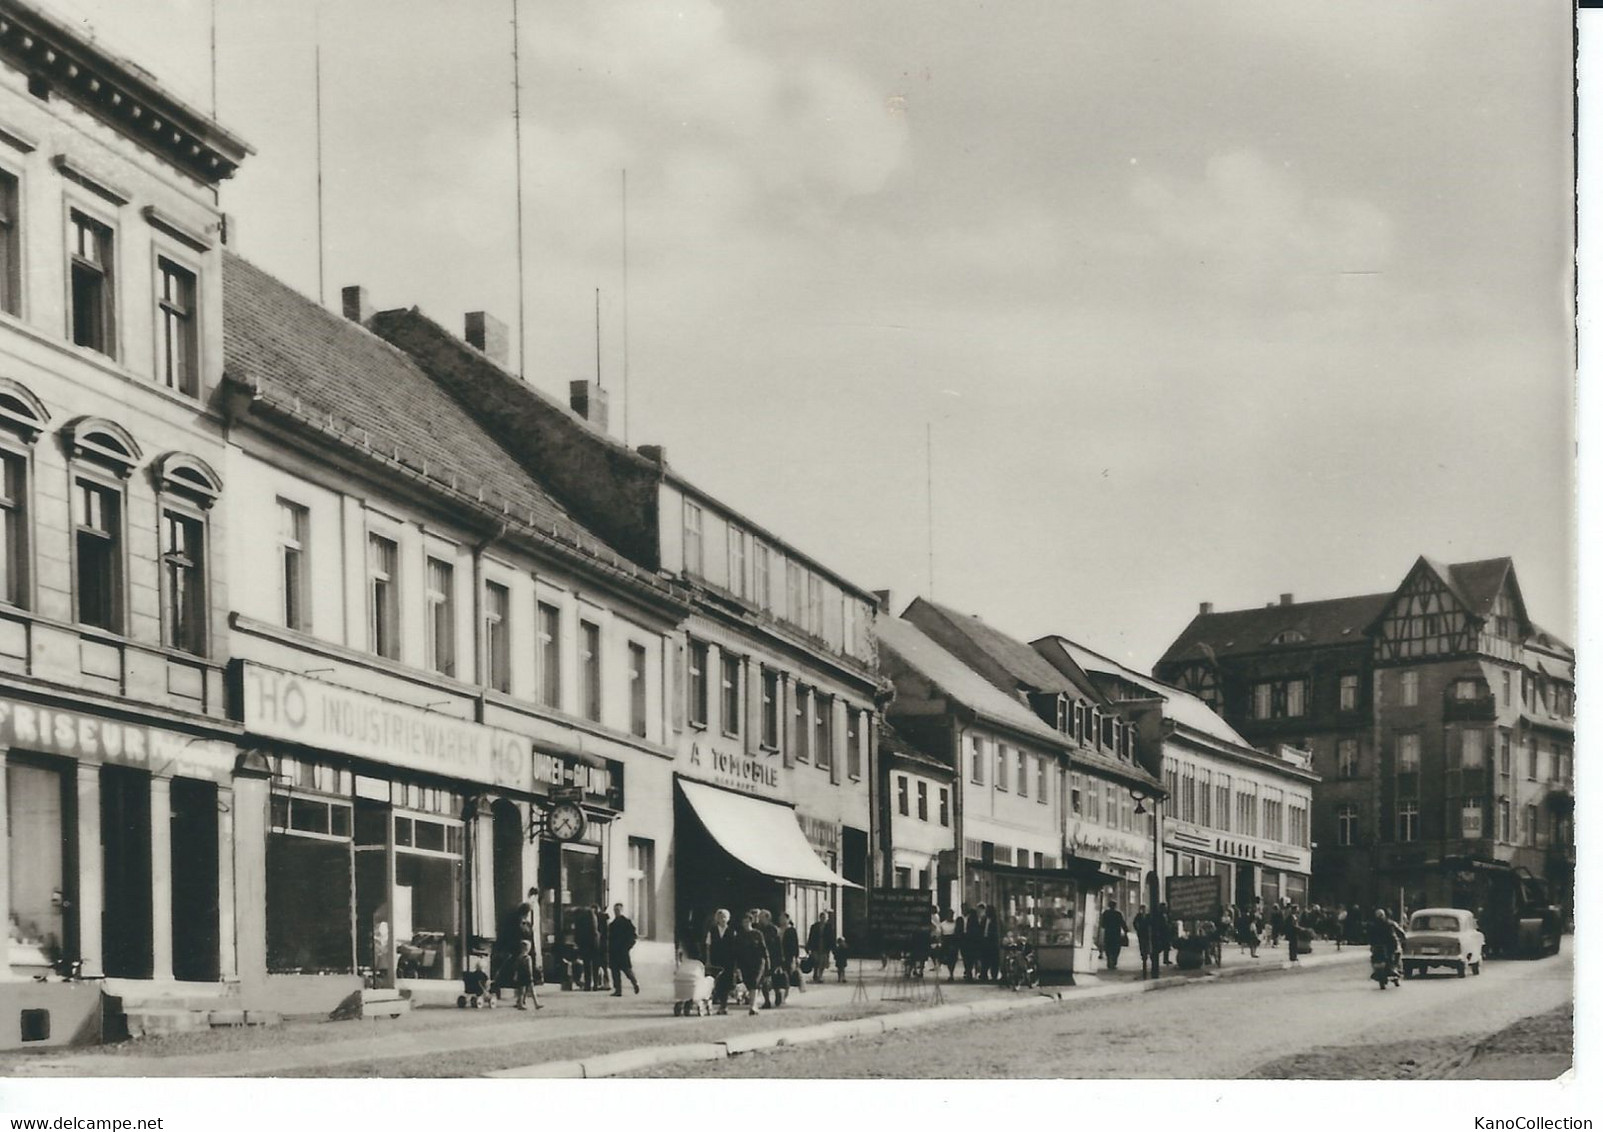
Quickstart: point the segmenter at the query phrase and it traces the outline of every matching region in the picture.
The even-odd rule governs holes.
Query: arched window
[[[31,562],[30,529],[32,468],[32,445],[48,425],[50,417],[42,403],[27,387],[9,378],[0,378],[0,602],[21,607],[31,606]]]
[[[20,383],[8,378],[0,377],[0,427],[19,435],[25,443],[32,443],[46,428],[50,419],[48,411],[33,393]]]
[[[109,468],[125,479],[143,458],[142,451],[127,431],[113,422],[96,417],[80,417],[69,423],[61,432],[69,457],[75,460],[89,460]]]
[[[80,416],[62,429],[62,440],[69,457],[73,531],[74,616],[78,623],[123,635],[126,631],[126,579],[124,550],[126,535],[126,481],[144,454],[125,428],[101,418]]]
[[[169,453],[157,461],[153,469],[160,507],[161,604],[164,645],[202,656],[209,652],[209,547],[208,512],[222,492],[221,480],[208,464],[196,457],[181,453]]]
[[[158,491],[164,494],[176,494],[184,496],[203,508],[210,508],[222,492],[222,482],[213,469],[199,458],[181,453],[168,453],[157,462],[154,469]]]

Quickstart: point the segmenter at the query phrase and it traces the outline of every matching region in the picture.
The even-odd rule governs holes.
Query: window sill
[[[687,727],[692,730],[697,731],[704,732],[708,730],[708,726],[705,721],[687,720]]]

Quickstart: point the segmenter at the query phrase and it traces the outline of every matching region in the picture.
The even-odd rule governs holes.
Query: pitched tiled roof
[[[1351,643],[1363,640],[1364,632],[1392,597],[1392,592],[1361,596],[1197,615],[1164,653],[1158,664],[1255,652],[1270,647],[1275,638],[1289,630],[1303,635],[1299,644],[1324,645]]]
[[[881,720],[878,729],[879,743],[881,750],[951,774],[954,770],[948,763],[921,748],[908,739],[888,720]]]
[[[1025,706],[998,689],[962,661],[943,648],[913,624],[902,619],[882,616],[874,620],[881,649],[889,649],[953,700],[995,724],[1001,724],[1060,750],[1072,744],[1062,734],[1047,725]]]
[[[933,638],[971,662],[995,684],[1008,690],[1022,689],[1045,692],[1065,692],[1074,696],[1100,698],[1094,687],[1082,687],[1048,662],[1026,643],[1010,637],[979,619],[919,597],[903,612],[903,617],[918,625]]]
[[[1449,565],[1447,569],[1451,583],[1470,611],[1481,617],[1489,615],[1496,597],[1513,567],[1512,559],[1507,557]]]
[[[456,497],[478,502],[510,523],[577,549],[655,585],[655,579],[622,562],[595,534],[578,523],[560,503],[480,429],[470,416],[403,353],[357,324],[313,302],[237,255],[225,253],[223,282],[225,367],[229,380],[249,388],[258,400],[384,464],[399,465]]]

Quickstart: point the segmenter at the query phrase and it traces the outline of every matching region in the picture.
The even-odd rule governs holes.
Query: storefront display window
[[[66,894],[64,864],[67,797],[64,772],[56,766],[22,761],[13,756],[6,768],[9,857],[9,954],[12,969],[18,973],[43,974],[65,956],[67,937],[66,910],[70,902]]]

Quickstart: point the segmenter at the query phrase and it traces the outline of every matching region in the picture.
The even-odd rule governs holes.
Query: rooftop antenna
[[[218,100],[217,37],[217,5],[216,0],[211,0],[210,7],[210,71],[211,93],[211,110],[213,119],[217,119],[218,111]]]
[[[627,168],[621,170],[622,273],[623,291],[622,309],[623,337],[622,377],[623,383],[623,441],[626,447],[629,441],[629,413],[630,407],[629,384],[629,324],[628,246],[627,201]]]
[[[600,287],[595,289],[595,343],[596,383],[599,390],[602,386],[601,340]]]
[[[521,135],[521,75],[519,49],[519,0],[512,0],[512,47],[514,102],[513,112],[516,168],[516,220],[518,299],[518,370],[520,377],[525,377],[526,336],[525,309],[525,266],[523,188],[523,165]]]
[[[319,303],[326,303],[326,285],[324,223],[324,188],[323,165],[324,157],[322,111],[321,24],[321,3],[314,6],[314,33],[315,99],[317,214],[318,285]]]
[[[927,526],[928,588],[930,602],[935,600],[935,562],[933,532],[933,466],[932,423],[926,422],[926,480]]]

